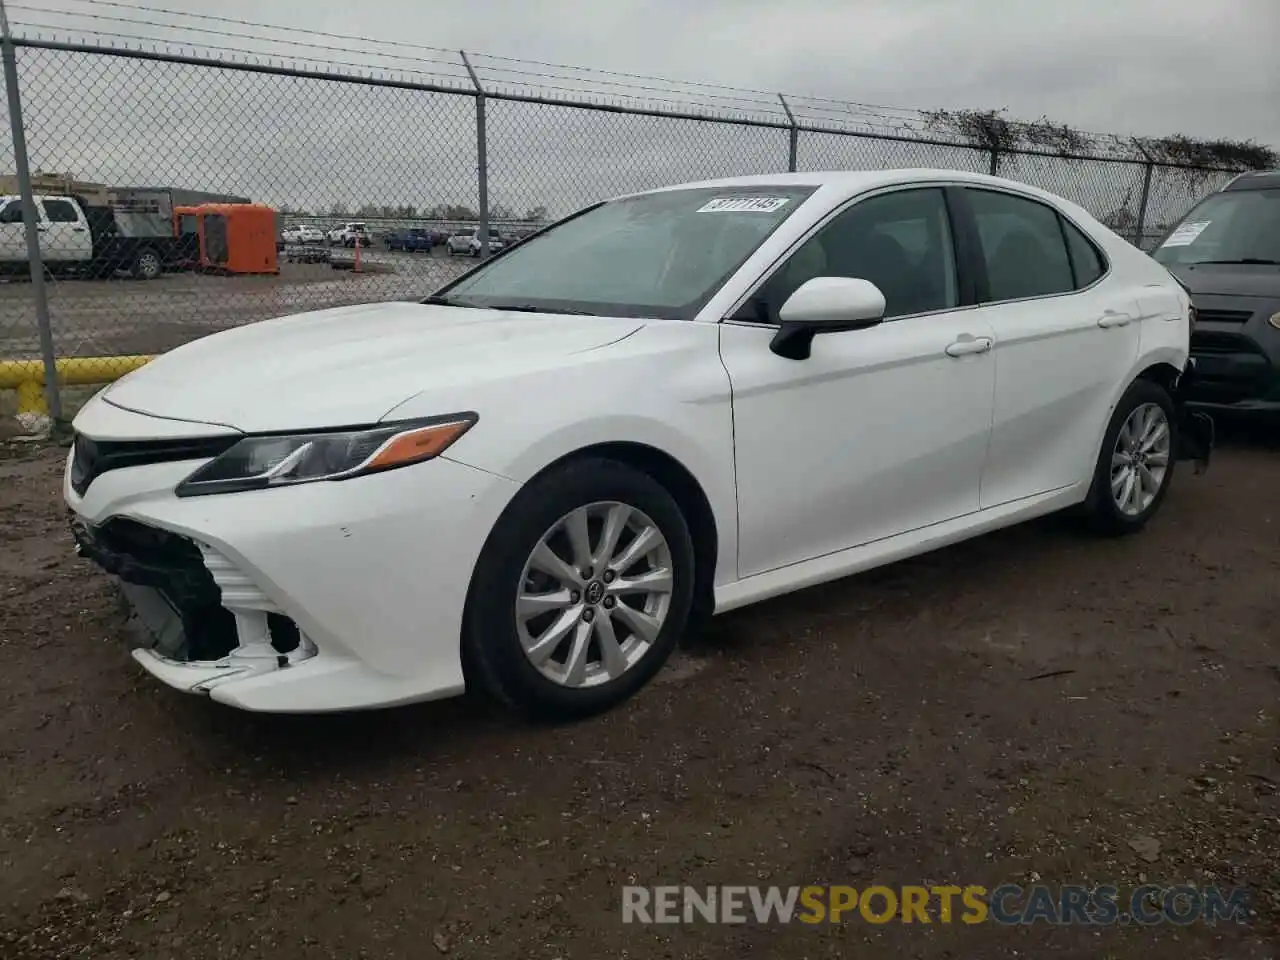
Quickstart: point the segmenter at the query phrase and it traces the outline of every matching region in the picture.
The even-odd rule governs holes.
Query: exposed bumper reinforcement
[[[1210,414],[1188,407],[1188,397],[1196,376],[1196,362],[1192,358],[1178,380],[1174,400],[1178,423],[1178,447],[1175,453],[1176,460],[1194,460],[1196,475],[1201,474],[1207,470],[1215,442],[1215,424]]]

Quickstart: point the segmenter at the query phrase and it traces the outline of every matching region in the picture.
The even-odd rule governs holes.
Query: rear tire
[[[664,665],[686,627],[693,598],[695,553],[686,521],[672,495],[652,477],[626,464],[602,457],[570,461],[533,480],[513,499],[485,543],[469,590],[463,635],[463,658],[469,674],[491,695],[530,717],[567,720],[601,712],[632,696]]]
[[[1158,510],[1172,483],[1178,442],[1176,410],[1168,392],[1154,381],[1139,379],[1130,386],[1116,406],[1099,453],[1089,494],[1081,508],[1087,524],[1097,533],[1109,536],[1127,535],[1141,530]]]

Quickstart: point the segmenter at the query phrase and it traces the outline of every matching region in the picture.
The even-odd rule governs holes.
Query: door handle
[[[86,228],[78,225],[71,228],[73,232],[84,232]]]
[[[1105,329],[1109,328],[1126,326],[1134,319],[1130,314],[1111,311],[1106,311],[1097,321],[1098,326]]]
[[[50,228],[46,225],[42,224],[38,224],[36,227],[37,231],[44,232]]]
[[[954,358],[984,353],[990,350],[992,346],[992,338],[984,337],[975,338],[968,335],[963,335],[946,347],[946,354]]]

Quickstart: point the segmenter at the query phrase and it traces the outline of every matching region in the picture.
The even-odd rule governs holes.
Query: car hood
[[[251,324],[193,341],[163,355],[111,385],[102,397],[115,406],[154,416],[222,425],[246,432],[313,429],[375,422],[408,398],[429,388],[457,397],[457,409],[467,409],[467,386],[481,380],[498,379],[563,364],[568,357],[615,342],[643,327],[643,320],[535,314],[395,302],[320,310]]]
[[[1280,299],[1280,268],[1268,265],[1226,264],[1196,264],[1190,265],[1174,265],[1167,269],[1186,286],[1192,295],[1237,296]]]

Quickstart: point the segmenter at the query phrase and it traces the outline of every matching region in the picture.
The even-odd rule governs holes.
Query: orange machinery
[[[274,208],[260,204],[234,203],[212,203],[192,206],[174,206],[173,211],[175,234],[188,264],[195,270],[235,274],[275,274],[279,272],[277,244],[277,213]]]

